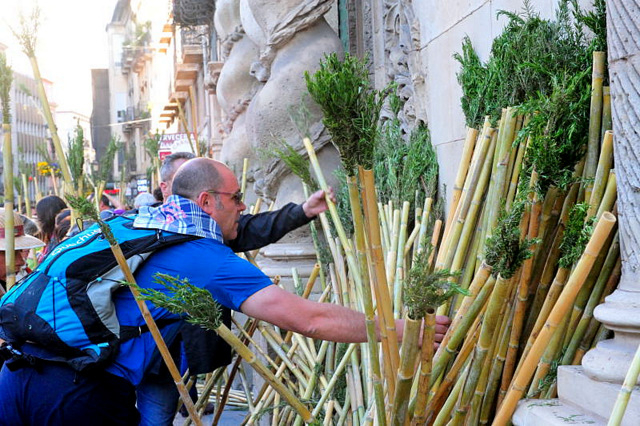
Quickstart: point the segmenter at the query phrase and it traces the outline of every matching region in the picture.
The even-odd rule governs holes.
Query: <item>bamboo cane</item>
[[[516,376],[494,420],[493,425],[499,426],[507,424],[533,373],[534,368],[555,330],[572,303],[598,254],[602,243],[611,231],[617,219],[611,214],[606,211],[598,222],[583,254],[555,306],[526,358],[521,370]]]
[[[452,387],[456,384],[456,379],[463,368],[468,367],[462,376],[466,377],[470,363],[470,356],[476,344],[479,337],[481,318],[477,317],[469,330],[469,333],[462,346],[452,365],[439,385],[435,389],[431,398],[428,402],[426,410],[427,418],[429,423],[438,413],[444,410],[443,405],[446,401],[447,396]]]
[[[588,140],[585,165],[583,177],[587,179],[591,179],[595,176],[597,167],[600,145],[600,136],[602,117],[603,87],[603,80],[605,72],[606,52],[594,51],[593,55],[591,97]],[[584,190],[584,199],[590,201],[593,187],[593,182],[588,182]]]
[[[387,254],[385,262],[386,277],[386,281],[390,286],[395,280],[396,269],[395,265],[397,257],[398,242],[400,237],[401,217],[401,211],[396,208],[393,212],[390,232],[391,242],[391,246]]]
[[[457,311],[455,316],[452,321],[451,324],[446,333],[434,358],[439,358],[443,351],[448,345],[449,341],[460,325],[459,325],[462,320],[467,317],[470,308],[474,302],[480,290],[484,287],[491,275],[492,267],[483,262],[480,268],[474,277],[468,289],[469,295],[464,297],[460,307]]]
[[[499,274],[488,302],[487,309],[484,316],[481,328],[479,340],[476,346],[468,377],[463,388],[461,399],[456,407],[456,418],[461,422],[462,416],[466,415],[472,396],[475,391],[487,354],[490,349],[494,335],[499,314],[504,305],[505,300],[510,290],[512,280],[503,278]]]
[[[433,263],[435,259],[436,248],[438,245],[442,227],[442,220],[438,219],[434,224],[434,226],[430,243],[431,251],[428,261],[430,270],[433,270]],[[421,250],[421,244],[418,245],[418,250]]]
[[[618,282],[621,272],[621,260],[619,256],[619,244],[614,243],[610,249],[610,253],[617,251],[618,255],[615,259],[615,263],[610,271],[608,266],[609,258],[605,261],[605,265],[592,292],[579,322],[573,334],[572,339],[567,348],[562,361],[562,365],[576,365],[582,360],[582,354],[580,354],[580,347],[583,340],[587,335],[588,327],[593,317],[593,311],[600,302],[603,296],[613,291]],[[594,338],[592,334],[590,341]]]
[[[491,176],[491,185],[487,199],[487,205],[489,206],[488,215],[486,216],[485,239],[490,237],[498,219],[499,207],[500,201],[504,196],[504,189],[507,178],[507,169],[512,151],[511,147],[514,135],[517,118],[514,114],[514,108],[510,107],[506,109],[504,116],[504,125],[502,130],[498,136],[498,141],[495,150],[494,162],[496,160]]]
[[[609,174],[607,181],[607,185],[599,207],[595,217],[599,220],[604,211],[612,211],[617,198],[617,183],[616,179],[615,170],[612,169]]]
[[[8,290],[16,283],[15,256],[15,234],[13,230],[15,226],[14,221],[14,193],[13,170],[13,157],[12,152],[11,129],[10,124],[4,123],[2,127],[4,135],[3,148],[4,187],[5,243],[5,247],[6,289]]]
[[[245,361],[254,368],[255,371],[259,374],[286,400],[288,404],[292,406],[305,422],[309,423],[314,420],[314,416],[309,411],[296,397],[290,390],[279,381],[269,369],[262,364],[253,352],[236,337],[234,333],[222,324],[216,331],[224,340],[228,342]]]
[[[558,350],[561,349],[563,337],[569,318],[570,312],[568,311],[560,322],[550,339],[538,363],[527,393],[527,398],[532,398],[539,397],[541,392],[542,382],[547,375],[551,367],[551,363],[556,357]]]
[[[578,294],[574,303],[569,322],[569,330],[576,330],[577,324],[582,316],[585,307],[598,281],[604,283],[613,269],[616,259],[619,254],[619,244],[618,231],[612,232],[607,240],[603,245],[603,248],[599,254],[589,275]],[[568,346],[571,335],[565,337],[564,346]],[[601,279],[599,277],[603,275],[606,276]]]
[[[611,169],[613,161],[613,133],[610,131],[606,131],[602,145],[594,181],[591,185],[591,196],[589,200],[589,208],[587,218],[594,216],[597,212],[605,191],[607,183],[606,179],[609,177],[609,173]]]
[[[470,407],[465,419],[469,423],[478,424],[484,404],[490,407],[492,403],[495,392],[488,393],[492,378],[491,373],[499,368],[495,365],[502,365],[506,351],[507,342],[513,316],[513,309],[514,305],[512,296],[508,297],[509,302],[503,304],[500,313],[500,326],[496,331],[495,337],[491,343],[490,349],[484,362],[481,374],[471,399]],[[515,293],[515,287],[511,285],[511,293]],[[496,381],[495,377],[492,381]]]
[[[414,367],[418,352],[418,341],[422,320],[416,320],[406,317],[402,345],[400,366],[397,373],[396,387],[391,410],[391,424],[401,426],[408,422],[409,417],[407,411],[410,395],[410,391],[412,380],[414,376]]]
[[[464,338],[475,319],[484,306],[494,289],[496,279],[491,278],[486,281],[469,307],[467,313],[459,322],[455,328],[450,327],[446,334],[451,333],[447,345],[441,344],[434,358],[430,387],[434,385],[435,381],[443,372],[446,366],[455,353],[458,347]]]
[[[42,196],[38,180],[37,173],[34,173],[33,177],[34,179],[35,195],[35,199],[36,203],[39,202],[42,197]]]
[[[513,326],[513,317],[516,313],[515,309],[511,309],[511,316],[508,318],[507,323],[502,335],[498,351],[490,374],[481,409],[480,408],[479,424],[487,424],[488,422],[490,412],[494,405],[495,396],[499,389],[499,385],[504,365],[506,361],[510,342],[511,330]]]
[[[456,251],[455,242],[459,241],[467,215],[468,211],[473,199],[473,191],[477,186],[485,165],[485,158],[489,158],[488,153],[492,145],[494,144],[493,139],[494,129],[487,127],[482,136],[477,152],[477,158],[475,155],[465,184],[451,230],[448,234],[437,260],[436,265],[436,269],[448,269],[452,262]],[[443,253],[443,247],[446,247],[446,253]]]
[[[445,231],[443,240],[447,240],[447,235],[450,227],[449,225],[453,223],[453,219],[461,196],[466,179],[467,173],[469,169],[474,150],[479,133],[477,129],[471,128],[467,128],[467,134],[465,140],[461,157],[453,187],[453,191],[451,203],[449,207],[449,212],[445,223],[447,224]],[[489,125],[488,120],[485,120],[485,126]]]
[[[243,202],[244,200],[246,195],[247,175],[248,177],[249,162],[248,158],[244,158],[243,161],[243,165],[241,183],[241,191],[243,195]],[[255,212],[257,213],[259,210]]]
[[[601,130],[601,139],[604,138],[605,132],[613,129],[612,122],[611,98],[609,86],[603,86],[603,98]]]
[[[634,355],[617,398],[610,417],[607,426],[619,426],[623,420],[624,414],[632,393],[637,383],[640,372],[640,345]]]
[[[399,318],[402,308],[402,296],[405,277],[404,264],[405,260],[404,256],[405,252],[404,248],[407,240],[407,232],[410,203],[406,200],[403,204],[398,242],[397,257],[395,260],[395,268],[396,272],[395,276],[393,292],[393,312],[394,318]]]
[[[444,404],[441,410],[439,410],[438,414],[433,423],[433,426],[444,426],[446,421],[448,420],[462,391],[463,386],[467,375],[469,370],[469,366],[468,365],[460,378],[456,383],[452,391],[449,395]]]
[[[366,223],[368,227],[370,264],[374,272],[372,276],[372,283],[375,290],[378,309],[381,315],[381,322],[385,331],[387,349],[387,355],[389,359],[390,370],[385,370],[389,394],[395,394],[395,376],[393,372],[397,371],[399,363],[399,354],[397,337],[391,302],[387,286],[381,247],[380,227],[376,210],[377,206],[373,170],[361,170],[361,175],[363,179],[363,185],[365,192]],[[383,349],[386,341],[383,337]]]
[[[37,89],[42,106],[42,111],[45,117],[50,132],[57,158],[59,162],[64,181],[67,187],[66,192],[74,193],[70,171],[62,145],[57,132],[57,127],[54,121],[50,106],[44,86],[39,67],[34,51],[30,50],[24,49],[30,61],[36,83]]]
[[[29,196],[29,189],[28,184],[27,177],[25,173],[21,173],[21,175],[23,191],[25,195],[25,200],[26,214],[28,217],[32,217],[32,209],[31,200]]]
[[[431,375],[433,359],[434,349],[433,343],[435,335],[435,309],[430,309],[424,319],[424,327],[422,335],[422,343],[420,357],[420,363],[419,378],[413,417],[411,424],[414,426],[424,424],[427,419],[427,407],[429,392],[429,386]]]
[[[513,322],[503,369],[501,384],[501,391],[505,392],[511,380],[515,367],[518,350],[524,322],[534,259],[530,257],[523,262],[520,273],[517,294],[517,300],[514,312]],[[532,241],[537,238],[539,227],[539,214],[542,209],[533,188],[537,180],[537,173],[533,171],[530,181],[530,201],[533,202],[530,213],[524,215],[529,216],[528,223],[523,219],[522,227],[527,227],[527,238]],[[529,248],[534,253],[537,244],[532,244]],[[499,396],[499,404],[502,399]]]
[[[457,244],[454,243],[455,250],[450,264],[447,257],[445,264],[452,272],[456,272],[460,270],[466,255],[471,240],[471,236],[476,227],[477,220],[490,177],[491,167],[491,163],[486,161],[482,168],[480,176],[474,191],[472,199],[462,226],[461,234],[457,234],[459,240]],[[494,150],[497,148],[493,140],[486,155],[490,159],[494,154]]]
[[[535,296],[529,311],[527,322],[523,335],[526,339],[530,335],[533,328],[539,315],[540,310],[546,298],[555,273],[557,273],[556,268],[560,253],[560,247],[564,234],[564,230],[567,222],[570,209],[574,204],[577,197],[579,188],[577,184],[574,184],[564,200],[562,210],[552,243],[550,248],[538,283],[531,286],[530,293],[535,289]]]
[[[520,143],[517,149],[517,153],[515,156],[515,160],[509,183],[509,187],[506,198],[506,202],[505,207],[508,212],[510,209],[516,194],[521,171],[522,167],[522,163],[527,146],[528,142],[528,137],[525,141],[524,138]]]
[[[176,99],[176,104],[178,107],[178,116],[184,130],[187,136],[188,141],[191,149],[194,154],[198,155],[198,153],[195,149],[194,144],[192,140],[191,133],[183,110],[181,101],[178,99]]]

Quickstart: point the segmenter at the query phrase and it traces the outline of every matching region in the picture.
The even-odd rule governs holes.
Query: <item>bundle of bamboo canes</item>
[[[323,414],[325,424],[405,423],[462,424],[505,424],[520,397],[553,397],[556,391],[553,371],[558,364],[579,363],[583,353],[604,336],[592,314],[594,307],[615,288],[620,272],[619,244],[614,230],[615,214],[615,175],[612,168],[612,132],[594,128],[600,137],[595,149],[598,160],[590,192],[581,189],[584,181],[577,181],[565,190],[551,186],[542,194],[537,189],[537,172],[524,173],[523,164],[527,157],[527,140],[513,141],[527,119],[508,108],[495,129],[486,121],[482,130],[469,129],[455,186],[449,217],[440,243],[441,222],[436,222],[430,241],[426,231],[432,199],[410,215],[406,202],[403,206],[377,203],[372,172],[360,166],[350,181],[354,234],[350,239],[342,229],[336,208],[330,204],[329,215],[339,236],[334,237],[325,217],[320,220],[332,255],[322,297],[365,312],[370,333],[367,345],[338,345],[314,342],[294,334],[289,342],[268,325],[259,327],[277,357],[272,360],[276,375],[307,400],[314,401],[313,415]],[[418,326],[407,320],[407,340],[398,345],[394,320],[407,315],[402,296],[407,275],[421,247],[436,247],[435,268],[460,273],[454,280],[469,293],[439,307],[454,320],[431,365],[428,345],[422,347],[427,354],[416,363],[416,348],[410,337]],[[271,404],[274,424],[294,419],[296,412],[279,406],[274,392],[259,392],[247,423],[252,423]],[[517,238],[497,256],[489,254],[487,243],[508,231]],[[321,187],[327,188],[309,140],[304,141]],[[346,391],[341,395],[334,391],[339,377],[346,377]],[[374,341],[372,330],[377,317],[380,323],[381,343]],[[578,164],[574,175],[583,175],[583,168]],[[408,225],[410,216],[416,218],[412,228]],[[500,216],[500,205],[507,212]]]

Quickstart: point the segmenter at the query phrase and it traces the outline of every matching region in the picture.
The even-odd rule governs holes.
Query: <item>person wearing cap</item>
[[[18,271],[25,265],[26,255],[29,249],[41,247],[46,244],[39,239],[25,233],[23,220],[18,213],[14,212],[14,226],[13,230],[15,255],[15,271]],[[7,274],[6,261],[6,236],[10,234],[11,230],[7,230],[5,226],[5,209],[0,207],[0,294],[3,294],[6,289],[6,278]]]

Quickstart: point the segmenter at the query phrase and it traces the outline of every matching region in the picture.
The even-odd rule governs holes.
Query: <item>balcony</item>
[[[189,63],[183,63],[181,64],[176,64],[175,73],[175,81],[183,80],[187,80],[191,82],[195,82],[200,68],[199,64]]]

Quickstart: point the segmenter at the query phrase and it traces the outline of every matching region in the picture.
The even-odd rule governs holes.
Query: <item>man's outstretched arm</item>
[[[246,300],[241,307],[242,312],[255,318],[269,322],[283,329],[293,331],[312,338],[317,339],[349,343],[356,343],[365,342],[367,338],[364,314],[335,304],[313,302],[290,293],[275,285],[271,285],[255,293]],[[436,322],[436,344],[441,341],[448,328],[449,318],[442,316],[438,316]],[[404,320],[396,320],[396,329],[399,339],[403,338]],[[379,339],[379,331],[376,325],[376,331]]]

